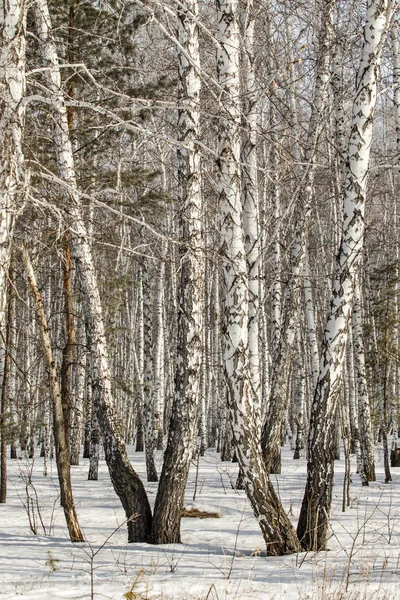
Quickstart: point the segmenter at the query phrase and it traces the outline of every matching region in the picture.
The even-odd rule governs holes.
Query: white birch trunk
[[[22,146],[22,140],[24,128],[25,106],[24,102],[25,90],[25,37],[27,2],[23,0],[8,0],[2,2],[0,8],[0,330],[4,341],[5,331],[7,287],[12,241],[17,211],[21,208],[24,195],[24,158]],[[0,346],[4,347],[4,342],[0,340]]]
[[[181,50],[178,55],[181,108],[178,113],[178,135],[182,144],[178,151],[178,173],[182,243],[180,247],[180,267],[177,358],[175,376],[175,391],[167,446],[154,511],[152,538],[155,543],[180,543],[180,524],[185,490],[197,429],[198,399],[200,395],[200,377],[202,362],[202,355],[204,300],[204,243],[200,153],[197,143],[200,132],[200,64],[198,26],[198,0],[186,0],[180,2],[177,14],[178,31],[177,37]]]
[[[337,404],[340,388],[350,316],[354,293],[354,283],[360,259],[364,236],[364,216],[366,189],[372,134],[373,115],[376,101],[378,70],[384,41],[394,10],[394,3],[390,0],[370,0],[368,4],[361,61],[353,104],[351,131],[348,149],[349,166],[345,186],[344,215],[341,246],[339,250],[328,318],[325,328],[320,372],[311,411],[309,438],[308,472],[307,481],[298,527],[298,534],[304,548],[318,550],[326,547],[332,496],[334,452],[333,443]]]
[[[248,306],[249,300],[246,255],[242,225],[241,180],[240,162],[241,150],[241,137],[240,132],[241,118],[239,73],[240,65],[240,39],[237,19],[238,13],[238,0],[218,0],[218,46],[217,55],[218,78],[221,89],[221,105],[223,112],[221,116],[219,136],[219,183],[222,245],[221,251],[226,289],[224,301],[225,327],[224,353],[225,373],[234,444],[245,488],[255,515],[259,522],[269,554],[278,555],[298,551],[298,543],[294,530],[274,491],[263,463],[259,440],[258,417],[251,388],[248,353]]]
[[[243,115],[243,142],[241,152],[242,171],[243,227],[245,242],[248,282],[248,349],[250,378],[257,414],[260,415],[260,403],[261,397],[259,331],[260,305],[259,301],[260,277],[259,208],[257,168],[257,105],[255,74],[254,36],[255,22],[254,5],[253,0],[246,0],[246,4],[240,15],[243,41],[242,48],[242,55]]]

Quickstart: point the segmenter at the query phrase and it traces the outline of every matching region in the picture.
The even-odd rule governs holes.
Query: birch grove
[[[356,457],[360,487],[376,480],[375,449],[383,450],[386,484],[400,463],[398,440],[400,374],[399,361],[399,82],[398,3],[394,0],[285,2],[245,0],[219,0],[213,5],[193,0],[120,0],[107,3],[71,0],[64,5],[44,0],[5,0],[0,3],[0,265],[1,504],[7,501],[6,454],[33,461],[38,445],[48,477],[54,443],[62,500],[72,541],[83,539],[73,501],[69,465],[87,464],[90,486],[100,477],[103,459],[126,516],[129,543],[179,544],[190,469],[201,457],[238,462],[237,492],[247,495],[270,557],[327,548],[335,457],[344,452],[343,511],[348,508],[352,453]],[[281,445],[288,445],[297,464],[307,463],[303,504],[287,513],[271,474],[281,473]],[[143,482],[133,464],[141,451],[147,467]]]
[[[367,14],[364,29],[364,41],[352,113],[352,125],[348,148],[348,167],[344,189],[344,218],[342,228],[342,240],[337,259],[337,268],[333,285],[329,315],[325,327],[320,371],[311,410],[309,439],[308,470],[307,482],[298,529],[298,533],[304,547],[317,550],[326,546],[328,530],[333,478],[333,447],[332,442],[339,388],[341,380],[349,322],[354,295],[355,278],[360,261],[364,238],[364,221],[366,190],[372,135],[373,115],[376,103],[378,70],[384,42],[395,8],[392,2],[372,2],[368,3]]]

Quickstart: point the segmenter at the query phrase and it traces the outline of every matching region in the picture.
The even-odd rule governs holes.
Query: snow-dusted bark
[[[101,302],[94,263],[87,230],[82,214],[81,198],[77,186],[73,154],[69,133],[67,114],[63,95],[57,50],[52,35],[51,21],[46,0],[34,0],[33,7],[37,34],[44,64],[49,68],[44,74],[51,103],[54,124],[53,137],[59,174],[67,187],[68,191],[63,190],[62,206],[65,218],[70,227],[72,256],[76,263],[78,279],[82,293],[84,314],[90,341],[90,348],[92,359],[92,373],[93,399],[102,432],[106,460],[114,488],[122,503],[128,520],[128,541],[148,541],[150,532],[151,520],[151,511],[143,485],[128,459],[125,446],[120,430],[120,423],[115,410],[111,389],[109,363]]]
[[[204,261],[200,153],[196,142],[199,138],[200,116],[200,65],[198,27],[198,0],[185,0],[180,2],[177,12],[178,31],[177,38],[180,45],[179,58],[180,107],[178,115],[178,133],[181,144],[178,151],[178,175],[180,202],[181,235],[180,256],[180,279],[178,289],[178,338],[175,380],[175,391],[167,446],[154,511],[152,537],[154,543],[180,543],[180,524],[186,485],[197,427],[198,400],[200,393],[200,378],[202,358],[202,337],[204,302]]]
[[[0,329],[4,341],[8,274],[16,213],[22,204],[24,192],[24,159],[22,145],[22,140],[24,127],[25,105],[23,101],[25,93],[25,33],[27,4],[26,0],[7,0],[0,3]],[[2,348],[5,342],[0,342]]]
[[[225,320],[224,359],[227,390],[234,444],[245,488],[255,515],[259,522],[269,554],[279,555],[297,551],[299,547],[294,530],[271,484],[263,463],[259,438],[258,421],[250,381],[248,351],[248,307],[249,299],[246,255],[242,224],[241,181],[240,161],[241,151],[240,62],[240,40],[238,22],[238,4],[236,0],[218,0],[218,45],[217,55],[218,77],[221,90],[221,107],[222,111],[219,128],[219,155],[218,159],[221,226],[221,252],[226,290],[223,303]]]
[[[319,377],[312,404],[308,447],[307,482],[298,527],[298,534],[304,548],[317,550],[326,547],[332,494],[334,453],[333,440],[337,405],[346,346],[348,329],[354,293],[354,283],[360,259],[364,236],[364,214],[367,178],[372,137],[373,114],[376,100],[378,71],[383,45],[395,6],[391,0],[370,0],[368,4],[361,61],[356,84],[356,91],[353,103],[351,130],[348,149],[348,168],[345,186],[344,215],[341,244],[338,255],[328,318],[325,328]]]

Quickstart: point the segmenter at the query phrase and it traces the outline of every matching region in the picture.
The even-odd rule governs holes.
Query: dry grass
[[[221,516],[222,515],[218,512],[214,512],[202,511],[196,508],[190,509],[183,508],[182,517],[185,518],[198,518],[202,519],[211,518],[220,518]]]

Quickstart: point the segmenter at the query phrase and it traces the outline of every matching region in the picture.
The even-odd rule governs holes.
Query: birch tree
[[[179,214],[181,226],[179,300],[178,323],[178,339],[175,378],[175,390],[167,446],[154,511],[152,537],[153,543],[180,543],[180,523],[187,480],[197,428],[197,417],[202,357],[202,336],[204,305],[204,275],[203,216],[199,149],[198,144],[200,129],[200,67],[198,25],[198,0],[185,0],[179,3],[177,13],[179,52],[179,91],[181,107],[178,114],[178,133],[180,144],[178,152]]]
[[[299,546],[294,530],[273,488],[263,463],[259,439],[258,420],[250,381],[248,349],[248,276],[242,223],[241,178],[240,166],[241,144],[240,128],[241,122],[240,91],[239,71],[240,67],[240,50],[238,20],[238,4],[236,0],[217,0],[218,36],[217,65],[223,111],[220,123],[218,160],[219,174],[219,193],[221,224],[221,252],[226,290],[224,301],[225,330],[224,349],[225,378],[234,444],[243,478],[243,484],[263,534],[269,555],[279,555],[297,551]]]
[[[17,213],[21,208],[24,197],[24,183],[25,173],[22,141],[24,129],[25,111],[24,99],[26,84],[25,78],[26,44],[25,36],[27,4],[25,0],[11,0],[0,4],[0,339],[1,352],[5,354],[1,367],[2,368],[3,388],[0,421],[2,450],[1,473],[1,502],[6,502],[6,422],[8,365],[9,361],[7,340],[9,335],[6,325],[8,278],[11,256],[11,249]]]
[[[243,204],[243,223],[248,279],[249,301],[248,328],[248,339],[250,378],[257,412],[260,413],[260,361],[259,338],[259,319],[260,261],[259,226],[259,210],[257,164],[257,102],[255,76],[255,55],[254,51],[255,23],[255,12],[253,0],[247,0],[240,14],[243,41],[242,45],[241,60],[243,104],[243,141],[241,151],[242,175],[243,184],[242,188]]]
[[[378,72],[384,42],[395,8],[395,3],[390,0],[369,0],[364,28],[362,53],[352,111],[351,129],[348,147],[348,167],[344,192],[344,214],[341,243],[338,255],[328,318],[325,327],[319,376],[311,409],[307,469],[307,482],[298,525],[298,535],[304,548],[318,550],[326,547],[332,494],[334,462],[334,431],[337,406],[354,291],[355,279],[360,260],[364,237],[364,215],[374,110],[376,101]]]
[[[25,109],[24,99],[26,86],[25,75],[25,56],[26,42],[25,37],[27,4],[25,0],[8,0],[2,2],[0,6],[0,330],[3,341],[5,338],[5,323],[7,292],[7,285],[13,235],[17,213],[21,208],[24,195],[24,159],[22,141],[24,129]]]

